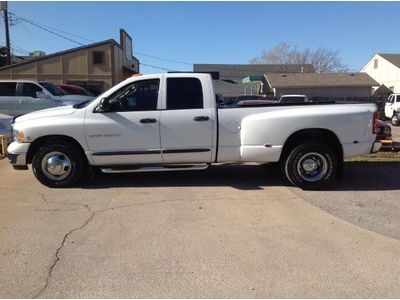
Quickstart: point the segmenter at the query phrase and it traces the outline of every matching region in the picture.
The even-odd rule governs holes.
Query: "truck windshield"
[[[57,87],[57,86],[52,83],[48,82],[39,82],[40,84],[41,85],[46,89],[53,95],[56,96],[58,96],[69,95],[61,89]]]

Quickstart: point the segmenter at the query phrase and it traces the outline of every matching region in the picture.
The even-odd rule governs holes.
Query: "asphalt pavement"
[[[398,163],[346,163],[344,180],[334,185],[330,191],[306,192],[285,185],[276,169],[270,166],[246,165],[230,165],[216,166],[204,171],[102,175],[75,188],[63,189],[50,189],[38,184],[31,171],[14,171],[6,160],[0,160],[0,298],[11,298],[241,298],[400,298],[400,223]]]

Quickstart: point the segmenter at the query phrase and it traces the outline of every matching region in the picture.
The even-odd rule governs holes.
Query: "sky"
[[[13,14],[57,29],[57,33],[83,44],[87,44],[112,38],[119,42],[119,28],[125,29],[133,39],[133,54],[138,57],[141,63],[173,70],[192,70],[192,63],[246,64],[253,58],[259,56],[263,50],[269,49],[282,42],[296,44],[299,49],[325,47],[339,51],[343,62],[353,71],[359,71],[375,53],[400,53],[400,2],[96,2],[9,2],[8,9]],[[26,22],[14,18],[14,25],[10,28],[11,43],[17,54],[21,55],[27,51],[44,50],[47,54],[80,46],[78,44],[54,35]],[[160,73],[164,70],[141,65],[141,73]],[[0,44],[5,44],[4,26],[1,26]],[[157,59],[149,56],[161,57],[165,59]]]

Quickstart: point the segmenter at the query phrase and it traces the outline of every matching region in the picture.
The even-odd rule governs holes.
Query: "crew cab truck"
[[[72,185],[81,179],[87,169],[97,168],[106,173],[189,170],[201,170],[213,163],[279,162],[285,176],[292,184],[305,189],[319,188],[328,185],[341,171],[344,157],[363,155],[378,151],[381,145],[375,138],[378,127],[378,116],[376,104],[330,104],[318,105],[314,103],[291,104],[273,104],[262,107],[218,107],[210,74],[188,73],[169,73],[157,75],[144,75],[125,80],[90,102],[72,106],[54,108],[31,113],[15,118],[13,125],[14,140],[8,148],[10,162],[17,169],[27,169],[27,165],[31,163],[34,174],[41,183],[50,187],[64,187]]]

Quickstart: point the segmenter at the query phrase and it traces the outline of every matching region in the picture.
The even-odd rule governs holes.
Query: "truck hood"
[[[63,103],[77,104],[84,101],[91,100],[96,97],[91,96],[77,95],[63,95],[61,96],[53,96],[56,100],[60,100],[62,104]]]
[[[28,121],[31,120],[40,118],[53,117],[68,115],[73,114],[77,109],[72,107],[72,105],[68,105],[70,106],[62,106],[36,111],[19,116],[15,118],[15,123]]]

